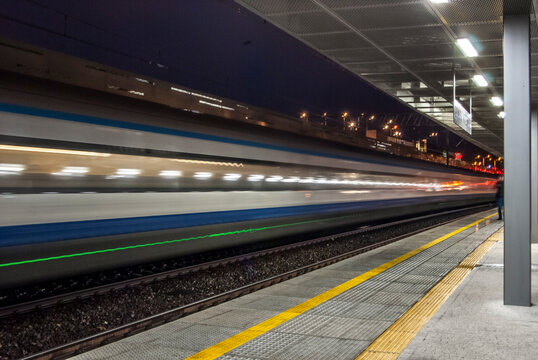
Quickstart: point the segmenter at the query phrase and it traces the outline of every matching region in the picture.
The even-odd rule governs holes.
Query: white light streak
[[[266,179],[267,182],[278,182],[282,180],[283,178],[282,176],[278,175],[274,175]]]
[[[206,105],[223,109],[227,110],[236,111],[233,108],[222,105],[211,103],[203,100],[199,100],[199,103],[202,104]]]
[[[249,181],[255,182],[257,181],[261,181],[263,180],[265,176],[264,175],[254,174],[255,175],[251,175],[246,179]]]
[[[66,167],[65,167],[59,172],[52,173],[52,175],[65,176],[82,176],[88,172],[90,168],[84,167],[72,166],[68,166]]]
[[[135,77],[134,79],[140,82],[142,82],[148,84],[151,82],[147,80],[142,78]]]
[[[181,171],[173,170],[164,170],[159,173],[159,176],[169,178],[174,178],[179,177],[183,174],[182,173]]]
[[[104,157],[108,157],[112,154],[84,151],[72,150],[45,148],[30,147],[7,145],[0,145],[0,150],[19,151],[36,152],[47,153],[66,154],[71,155],[94,156]]]
[[[193,92],[191,92],[191,95],[195,96],[209,100],[214,101],[221,103],[222,103],[222,100],[217,98],[215,98],[201,94]]]
[[[129,90],[128,93],[141,96],[144,96],[144,93],[139,91],[133,90]]]
[[[174,91],[190,95],[202,98],[213,101],[217,102],[222,103],[222,100],[217,98],[212,97],[198,93],[175,87],[174,87],[169,88],[173,91]]]
[[[210,172],[195,172],[194,177],[198,179],[207,179],[211,177],[212,177],[213,174]]]
[[[288,183],[292,183],[301,181],[300,180],[300,178],[295,176],[293,177],[292,177],[281,180],[281,182]]]
[[[123,168],[121,169],[117,169],[116,171],[116,175],[123,176],[136,176],[140,174],[141,172],[141,170],[137,169],[129,169]]]
[[[230,174],[226,174],[223,176],[223,180],[228,181],[236,181],[241,178],[242,175],[241,174],[233,173],[228,173]]]
[[[3,173],[18,173],[22,171],[26,168],[25,166],[21,164],[17,164],[1,163],[0,166],[0,172]]]

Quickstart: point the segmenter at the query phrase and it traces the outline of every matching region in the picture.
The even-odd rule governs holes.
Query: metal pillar
[[[505,181],[504,193],[505,197],[504,262],[504,304],[509,305],[531,306],[531,248],[530,244],[531,232],[531,196],[530,97],[530,15],[504,15],[504,39],[503,43],[504,61],[504,88],[505,110],[504,131]]]
[[[538,108],[534,107],[531,112],[531,242],[538,243]]]

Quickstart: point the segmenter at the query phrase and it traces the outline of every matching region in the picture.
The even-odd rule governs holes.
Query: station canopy
[[[248,0],[235,1],[365,80],[465,139],[497,155],[503,155],[503,51],[502,47],[503,31],[503,0],[497,0]],[[532,101],[538,99],[538,29],[534,11],[531,16],[532,90]],[[472,106],[472,136],[453,122],[454,76],[456,80],[456,98],[468,111]]]

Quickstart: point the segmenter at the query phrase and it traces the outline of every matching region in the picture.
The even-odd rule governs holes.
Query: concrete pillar
[[[531,234],[531,155],[530,86],[530,15],[509,15],[505,13],[504,20],[504,37],[503,42],[504,64],[504,100],[505,104],[504,137],[505,171],[505,185],[504,274],[504,304],[509,305],[531,306],[531,249],[530,244]]]

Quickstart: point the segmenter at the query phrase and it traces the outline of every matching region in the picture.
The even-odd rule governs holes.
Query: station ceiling
[[[492,105],[491,97],[503,98],[503,0],[258,0],[234,0],[368,82],[457,134],[487,150],[499,155],[503,154],[503,120],[501,116],[502,106]],[[471,137],[453,122],[453,84],[454,74],[456,79],[456,97],[468,110],[472,106],[473,123]],[[534,10],[531,15],[532,101],[538,100],[538,30]],[[466,56],[457,44],[458,39],[468,39],[478,53],[475,57]],[[475,75],[482,75],[487,81],[487,85],[482,87],[471,80]],[[538,0],[533,0],[535,7]]]

